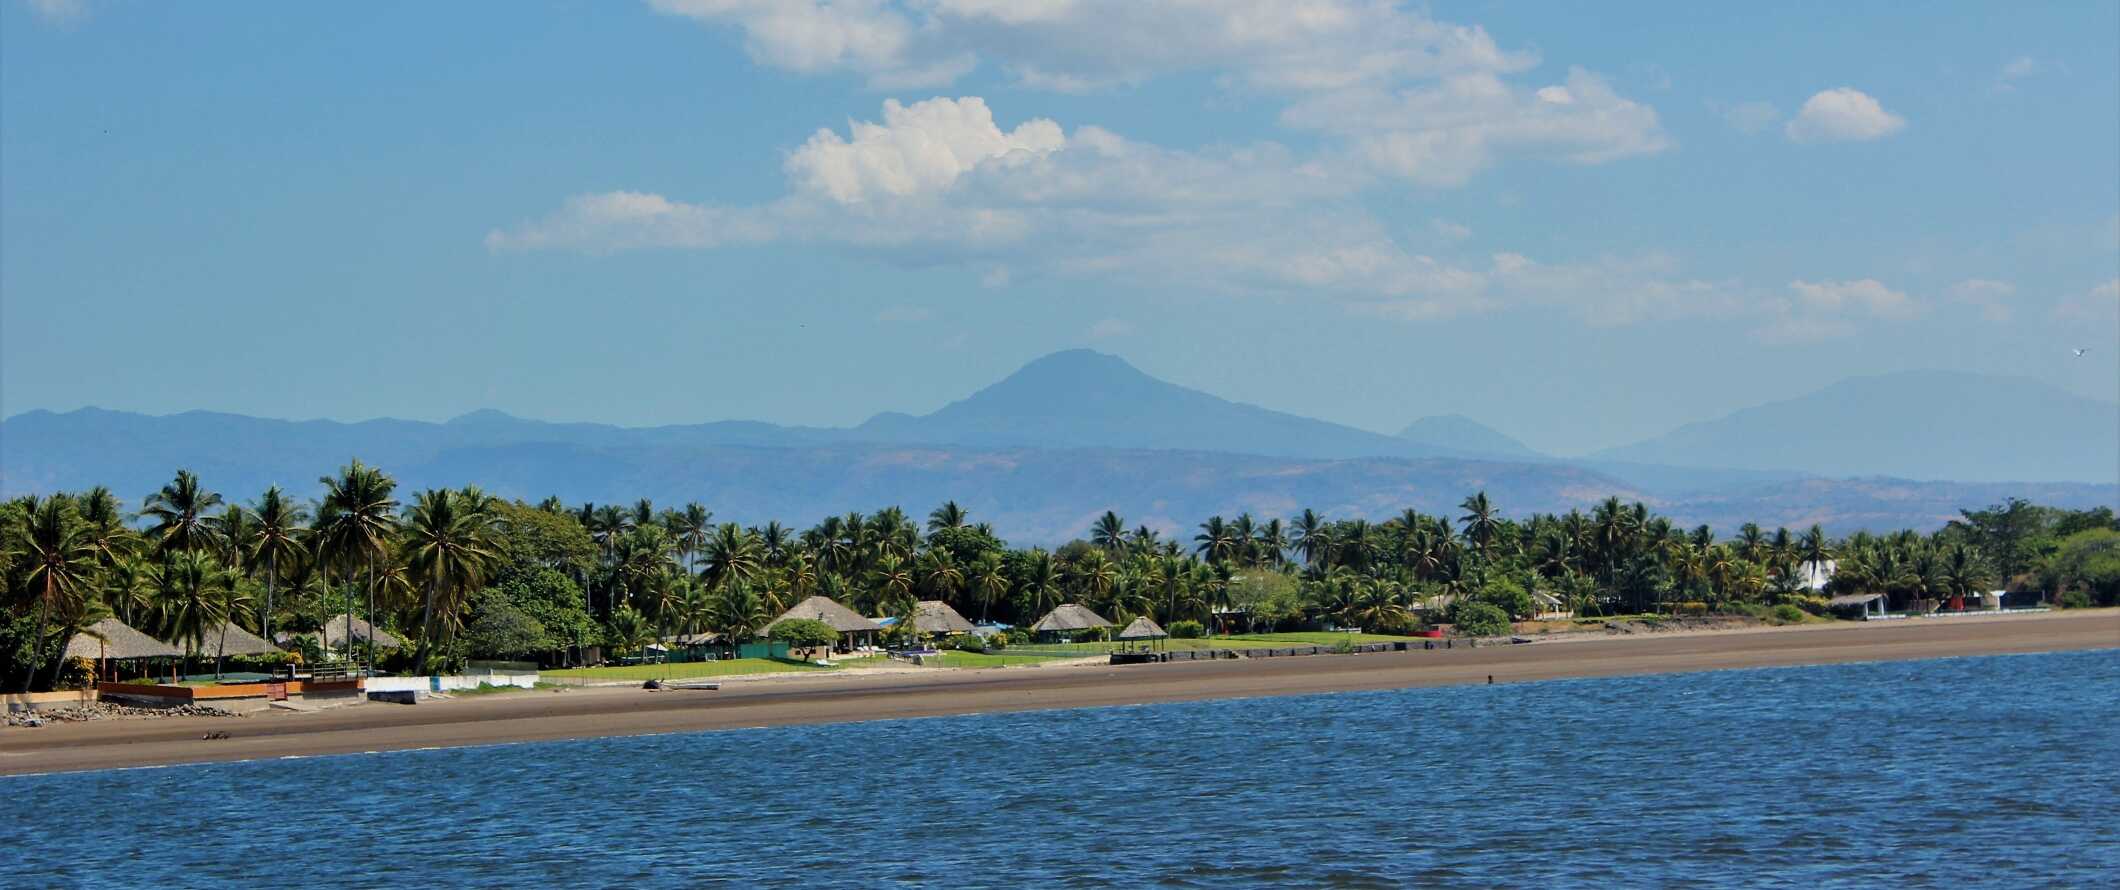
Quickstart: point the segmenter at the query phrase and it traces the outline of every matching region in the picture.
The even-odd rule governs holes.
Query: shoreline
[[[599,687],[528,691],[408,706],[368,703],[310,713],[267,711],[240,718],[187,717],[107,721],[0,729],[0,776],[525,742],[1016,711],[1044,710],[1472,684],[1516,682],[1773,667],[2120,648],[2120,609],[1931,621],[1860,623],[1613,636],[1443,650],[1126,666],[1073,662],[991,669],[780,676],[725,680],[719,692]],[[207,732],[227,732],[228,739],[203,740]]]

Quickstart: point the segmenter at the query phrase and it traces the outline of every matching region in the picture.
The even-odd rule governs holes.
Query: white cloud
[[[1461,186],[1503,154],[1515,152],[1590,165],[1660,152],[1670,145],[1652,108],[1617,95],[1597,74],[1571,68],[1565,83],[1527,92],[1488,72],[1454,76],[1432,86],[1393,90],[1370,88],[1341,90],[1304,97],[1282,112],[1282,122],[1292,127],[1328,132],[1348,139],[1350,154],[1376,171],[1429,187]]]
[[[1467,226],[1441,218],[1435,218],[1430,221],[1430,227],[1437,239],[1446,244],[1453,244],[1464,241],[1472,236],[1473,231]]]
[[[1804,308],[1822,312],[1861,311],[1873,317],[1903,319],[1919,313],[1919,307],[1903,292],[1894,290],[1875,279],[1811,282],[1800,280],[1790,282],[1790,287]]]
[[[1016,163],[1060,149],[1066,140],[1059,126],[1049,119],[1033,119],[1006,133],[998,128],[982,98],[968,97],[962,99],[936,98],[904,106],[893,100],[884,101],[884,123],[850,121],[850,139],[829,130],[820,130],[786,160],[786,169],[797,187],[823,194],[840,203],[859,203],[884,196],[901,197],[944,190],[960,176],[989,161]]]
[[[2055,309],[2056,316],[2067,321],[2090,323],[2094,326],[2101,327],[2109,334],[2116,323],[2120,323],[2120,278],[2114,278],[2079,295],[2063,300]]]
[[[1088,336],[1092,339],[1108,339],[1132,335],[1137,330],[1133,324],[1124,320],[1115,318],[1104,318],[1093,324],[1088,331]]]
[[[1710,105],[1731,128],[1749,135],[1765,131],[1781,118],[1781,112],[1772,104],[1761,101],[1747,101],[1726,108]]]
[[[673,202],[661,195],[623,191],[570,197],[560,209],[546,218],[487,233],[485,245],[494,250],[566,248],[600,252],[648,248],[706,248],[771,240],[776,232],[765,214],[732,211]]]
[[[1767,316],[1766,322],[1754,331],[1755,336],[1768,343],[1799,344],[1854,335],[1860,328],[1858,322],[1866,320],[1907,320],[1920,314],[1921,307],[1904,292],[1895,290],[1874,279],[1811,282],[1802,280],[1789,282],[1790,296],[1767,299],[1758,305]]]
[[[87,0],[26,0],[26,5],[37,18],[49,24],[68,24],[84,20],[89,14]]]
[[[1029,88],[1072,93],[1103,89],[1174,72],[1212,72],[1229,90],[1261,94],[1286,103],[1285,123],[1342,137],[1342,154],[1375,170],[1428,186],[1457,186],[1509,153],[1592,164],[1659,152],[1669,145],[1653,108],[1619,96],[1601,77],[1572,69],[1563,83],[1528,88],[1507,80],[1538,65],[1536,54],[1503,50],[1482,28],[1439,22],[1424,12],[1377,0],[1028,0],[648,0],[658,10],[741,32],[752,58],[777,68],[806,73],[846,71],[866,76],[873,87],[939,86],[989,63]]]
[[[1785,132],[1791,140],[1802,143],[1876,140],[1904,128],[1904,119],[1885,110],[1875,98],[1849,87],[1841,87],[1820,92],[1807,99],[1796,116],[1785,126]]]
[[[2012,317],[2011,298],[2016,294],[2016,287],[2008,282],[1984,279],[1968,279],[1951,286],[1949,293],[1955,302],[1978,308],[1983,319],[1992,322],[2007,322]]]

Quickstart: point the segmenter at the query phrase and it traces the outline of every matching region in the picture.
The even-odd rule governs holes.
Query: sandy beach
[[[1096,661],[984,670],[848,672],[726,680],[718,691],[597,688],[527,691],[413,705],[362,704],[310,713],[264,712],[241,718],[197,717],[107,721],[0,729],[0,775],[367,752],[387,750],[833,722],[1465,684],[1553,679],[2120,647],[2120,610],[2093,611],[1625,636],[1578,635],[1570,640],[1399,653],[1304,657],[1112,667]],[[226,739],[202,740],[208,732],[226,732]]]

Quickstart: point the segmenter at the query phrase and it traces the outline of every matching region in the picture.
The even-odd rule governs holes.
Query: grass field
[[[1414,638],[1363,633],[1325,632],[1321,631],[1231,635],[1191,639],[1170,639],[1160,642],[1165,649],[1178,650],[1233,649],[1303,646],[1335,646],[1342,642],[1365,643],[1406,641]],[[1104,653],[1120,646],[1116,641],[1054,644],[1023,644],[1041,652],[1078,652],[1086,655]]]
[[[541,677],[584,680],[620,680],[683,679],[785,672],[828,671],[838,669],[804,662],[761,658],[748,658],[714,661],[544,670]]]
[[[1037,655],[1020,655],[1005,653],[983,653],[956,651],[944,651],[939,658],[941,666],[949,668],[988,668],[1037,663],[1053,660],[1053,656]],[[1084,653],[1084,655],[1093,655],[1098,653]]]

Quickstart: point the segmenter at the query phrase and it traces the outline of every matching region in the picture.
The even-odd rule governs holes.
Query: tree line
[[[230,501],[185,470],[130,510],[109,489],[18,498],[0,505],[0,550],[9,605],[0,637],[0,678],[23,689],[53,683],[66,639],[108,616],[203,655],[213,655],[213,631],[227,622],[323,658],[368,658],[398,669],[432,671],[475,657],[572,662],[590,645],[632,652],[677,634],[746,639],[797,601],[821,594],[872,616],[910,616],[919,600],[943,600],[973,619],[1024,625],[1063,602],[1078,602],[1121,623],[1137,615],[1241,631],[1331,624],[1403,632],[1432,622],[1528,619],[1543,596],[1583,615],[1639,613],[1685,605],[1696,612],[1786,606],[1822,611],[1811,567],[1835,566],[1828,591],[1884,593],[1896,608],[2013,585],[2110,605],[2120,596],[2120,525],[2109,508],[2072,512],[2016,501],[1964,513],[1939,531],[1829,536],[1816,524],[1800,531],[1747,524],[1725,538],[1704,525],[1685,529],[1641,504],[1608,499],[1588,511],[1509,518],[1480,491],[1447,515],[1406,510],[1386,520],[1333,519],[1307,509],[1289,518],[1213,517],[1174,535],[1106,511],[1082,538],[1053,549],[1013,547],[952,501],[915,520],[897,507],[831,516],[806,528],[717,522],[705,505],[529,503],[498,498],[474,486],[403,493],[387,473],[356,461],[319,481],[323,495],[309,503],[273,486],[247,504]],[[388,654],[347,633],[326,653],[318,631],[334,620],[383,628],[411,644]]]

